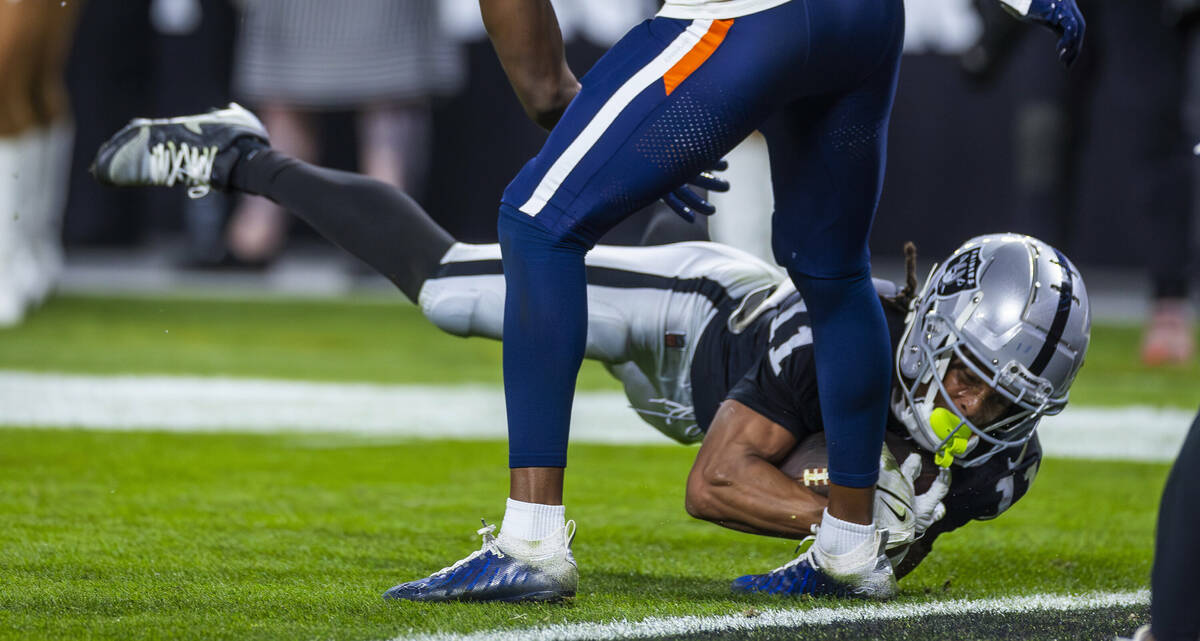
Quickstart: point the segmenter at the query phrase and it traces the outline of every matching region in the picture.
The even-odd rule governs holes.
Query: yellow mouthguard
[[[935,463],[941,467],[946,468],[950,467],[955,457],[964,454],[967,450],[971,431],[956,414],[947,409],[938,407],[932,411],[929,420],[930,426],[939,439],[944,440],[953,435],[935,454]]]

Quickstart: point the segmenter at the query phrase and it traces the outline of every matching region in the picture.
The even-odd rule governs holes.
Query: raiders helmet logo
[[[936,292],[938,296],[945,297],[976,288],[978,283],[977,278],[980,259],[980,248],[977,247],[953,257],[947,265],[938,283]]]

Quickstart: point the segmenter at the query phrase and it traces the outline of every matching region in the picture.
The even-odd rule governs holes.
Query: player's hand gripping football
[[[919,540],[931,525],[945,516],[946,509],[942,501],[948,493],[950,485],[950,469],[941,467],[937,476],[924,493],[915,495],[914,500],[915,517],[914,538]],[[921,475],[923,464],[921,457],[914,453],[909,455],[901,466],[903,475],[915,483],[916,479]]]
[[[874,514],[876,528],[888,530],[888,540],[885,548],[889,550],[902,546],[906,546],[915,540],[916,514],[914,503],[914,487],[913,478],[908,476],[885,445],[882,450],[880,461],[880,472],[876,487]]]
[[[1075,0],[999,0],[1002,6],[1023,20],[1040,24],[1054,31],[1059,37],[1056,49],[1061,62],[1068,67],[1076,60],[1082,47],[1086,26],[1084,18],[1077,6]]]
[[[692,185],[709,191],[722,192],[727,192],[731,185],[726,181],[718,177],[713,173],[725,170],[728,166],[726,161],[720,160],[710,169],[702,172],[682,186],[662,198],[664,202],[683,218],[690,223],[695,221],[695,216],[697,212],[706,216],[712,216],[716,211],[715,207],[690,189],[687,185]]]

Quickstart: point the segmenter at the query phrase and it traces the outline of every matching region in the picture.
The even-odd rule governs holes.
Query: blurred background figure
[[[286,241],[288,220],[268,201],[237,202],[218,193],[190,201],[183,193],[103,190],[86,173],[98,144],[132,117],[197,113],[237,98],[262,115],[277,146],[330,167],[367,172],[407,190],[453,235],[475,243],[496,241],[496,202],[515,168],[539,149],[545,134],[527,120],[509,87],[482,26],[477,0],[362,0],[350,11],[320,0],[91,0],[84,4],[59,0],[1,0],[4,67],[0,87],[16,86],[34,57],[14,52],[52,44],[24,27],[36,7],[81,11],[66,73],[77,139],[64,226],[69,260],[60,287],[67,291],[185,285],[223,287],[223,280],[298,291],[370,287],[334,250],[307,241],[303,225],[295,225],[292,251],[263,274],[222,274],[179,267],[213,267],[270,261]],[[1127,323],[1147,320],[1144,356],[1151,363],[1195,360],[1189,278],[1196,270],[1188,242],[1200,202],[1193,194],[1191,144],[1200,140],[1200,50],[1195,46],[1198,0],[1081,0],[1093,26],[1080,63],[1069,74],[1038,62],[1048,36],[1022,28],[989,0],[908,0],[904,67],[889,134],[889,169],[871,248],[884,276],[899,271],[903,241],[920,237],[928,256],[951,251],[961,238],[1008,229],[1033,233],[1061,247],[1089,270],[1102,269],[1095,302]],[[731,193],[710,195],[720,210],[709,228],[714,238],[769,257],[766,231],[772,209],[764,143],[754,136],[730,156]],[[630,25],[656,12],[657,0],[613,0],[591,3],[556,1],[571,66],[586,70]],[[632,244],[709,233],[703,223],[659,234],[660,228],[686,224],[658,206],[611,231],[606,244]],[[11,150],[29,125],[13,125],[11,96],[20,104],[45,104],[34,89],[5,90],[3,148]],[[31,167],[24,154],[0,151],[0,164]],[[13,281],[18,270],[5,269],[0,280]],[[3,254],[33,253],[23,246]],[[60,55],[69,44],[61,31]],[[63,191],[32,190],[45,197]]]
[[[234,68],[234,95],[254,107],[269,131],[273,146],[287,153],[314,162],[318,152],[313,116],[320,112],[351,110],[357,114],[359,171],[418,195],[424,179],[430,134],[430,97],[456,91],[463,82],[463,70],[458,48],[440,33],[437,0],[358,0],[350,6],[321,0],[257,0],[245,3]],[[278,206],[263,198],[246,198],[235,212],[228,229],[228,244],[236,259],[251,264],[265,264],[278,255],[286,240],[287,216]]]
[[[78,3],[41,0],[11,0],[0,3],[0,196],[0,326],[16,325],[23,319],[26,309],[43,301],[53,287],[62,267],[61,218],[72,132],[72,120],[62,74],[73,31]]]
[[[1200,0],[1167,0],[1166,15],[1171,25],[1182,35],[1185,60],[1185,100],[1184,121],[1190,143],[1200,142]],[[1189,242],[1194,253],[1200,246],[1200,215],[1195,214],[1200,208],[1200,172],[1200,161],[1193,159],[1189,166],[1191,178],[1193,213],[1180,229],[1180,242]],[[1181,300],[1176,303],[1184,307],[1178,314],[1184,329],[1175,331],[1181,335],[1179,351],[1189,355],[1194,354],[1195,318],[1194,307],[1187,305],[1186,295],[1189,291],[1185,280]],[[1184,269],[1185,274],[1196,272],[1197,261],[1193,252],[1190,261],[1190,269]]]
[[[237,29],[237,12],[229,0],[150,0],[148,9],[156,53],[151,72],[155,79],[152,94],[155,114],[170,115],[206,110],[213,106],[225,105],[231,100],[230,83],[233,60],[233,50]],[[218,192],[201,199],[190,199],[179,193],[151,194],[152,208],[178,210],[182,216],[183,246],[174,259],[183,267],[204,269],[228,263],[225,228],[234,199]],[[177,77],[187,78],[187,82],[176,82]]]
[[[228,102],[236,15],[229,0],[90,0],[83,8],[66,73],[76,120],[76,145],[71,167],[71,180],[63,234],[70,247],[130,248],[154,236],[166,221],[185,230],[182,247],[171,248],[171,262],[189,266],[203,266],[221,262],[225,252],[223,232],[230,205],[222,194],[191,202],[181,194],[148,194],[99,188],[86,171],[99,144],[132,116],[161,116],[202,110]],[[35,0],[39,3],[58,5],[61,0]]]
[[[137,192],[103,189],[92,180],[87,170],[97,146],[114,130],[129,120],[130,114],[153,115],[154,63],[155,38],[150,22],[150,0],[90,0],[82,8],[73,48],[67,64],[66,79],[76,126],[75,150],[72,156],[70,185],[65,214],[63,235],[69,250],[79,245],[128,247],[144,236],[146,198]],[[172,62],[185,65],[189,58]]]
[[[1188,297],[1193,257],[1195,202],[1190,148],[1200,135],[1200,52],[1195,51],[1195,13],[1200,4],[1192,0],[1149,0],[1133,3],[1110,0],[1080,0],[1089,24],[1088,43],[1080,62],[1070,73],[1036,64],[1018,44],[1028,36],[992,2],[976,2],[984,27],[977,43],[961,57],[964,70],[980,85],[991,85],[1007,65],[1019,66],[1030,81],[1016,106],[1013,127],[1014,156],[1013,205],[1009,229],[1034,235],[1060,246],[1069,245],[1071,236],[1090,222],[1080,203],[1080,175],[1091,142],[1087,135],[1114,139],[1124,161],[1120,207],[1124,210],[1131,242],[1120,249],[1127,251],[1140,244],[1142,259],[1150,274],[1152,302],[1141,345],[1141,359],[1148,365],[1189,362],[1195,355],[1195,317]],[[1093,130],[1089,112],[1101,81],[1115,82],[1131,90],[1106,93],[1105,108],[1121,120],[1121,129]]]

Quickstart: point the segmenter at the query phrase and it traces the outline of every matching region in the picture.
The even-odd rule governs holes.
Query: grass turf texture
[[[18,328],[0,331],[0,368],[79,373],[143,373],[217,375],[339,381],[366,381],[390,383],[500,383],[500,343],[484,339],[463,339],[443,334],[423,318],[415,306],[375,302],[288,300],[267,301],[76,297],[57,297]],[[1140,328],[1102,325],[1094,327],[1087,361],[1072,391],[1073,404],[1112,406],[1143,404],[1194,409],[1200,401],[1200,361],[1181,367],[1147,368],[1138,359]],[[596,363],[584,362],[578,389],[620,389],[619,385]]]
[[[643,447],[572,446],[567,499],[580,526],[574,549],[583,569],[580,597],[565,605],[434,604],[384,603],[379,593],[400,580],[420,577],[477,549],[476,517],[500,518],[498,497],[506,490],[505,445],[495,442],[403,442],[317,435],[254,436],[25,430],[9,428],[0,433],[0,639],[384,639],[419,631],[460,631],[670,615],[732,614],[781,607],[837,606],[837,602],[732,597],[727,582],[744,572],[769,570],[792,557],[792,542],[740,534],[688,518],[682,507],[684,477],[696,450],[679,446]],[[930,558],[902,583],[902,602],[1143,588],[1151,562],[1154,516],[1167,465],[1048,460],[1030,494],[997,521],[973,524],[938,541]],[[1132,630],[1145,609],[1125,608],[1086,619],[1095,638]],[[933,634],[920,621],[891,623],[875,631],[924,638],[972,638],[950,619],[945,635]],[[1024,623],[1045,622],[1039,638],[1058,637],[1079,614],[1051,614]]]

